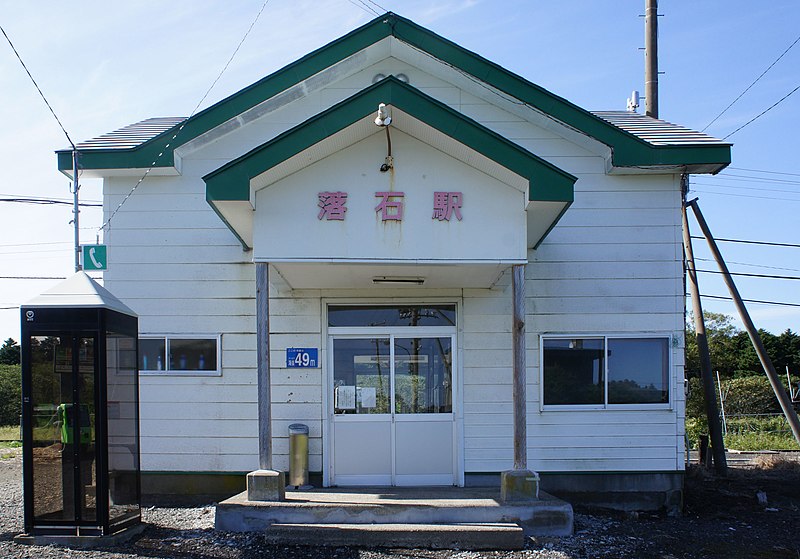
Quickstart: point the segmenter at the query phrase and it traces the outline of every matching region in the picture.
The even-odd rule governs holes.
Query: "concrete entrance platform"
[[[248,501],[246,491],[218,504],[216,511],[216,529],[240,532],[258,531],[266,533],[270,539],[279,543],[307,545],[345,545],[474,549],[518,549],[524,546],[524,535],[570,535],[573,529],[573,513],[571,505],[541,491],[539,500],[527,502],[500,502],[499,488],[416,487],[412,488],[329,488],[310,491],[287,491],[285,501]]]

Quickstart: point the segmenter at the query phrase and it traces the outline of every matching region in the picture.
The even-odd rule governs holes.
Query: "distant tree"
[[[724,314],[704,311],[704,322],[713,371],[719,371],[722,376],[732,376],[738,367],[741,350],[738,346],[739,341],[737,336],[741,333],[732,321],[732,317]],[[699,376],[700,370],[700,363],[694,323],[691,314],[687,320],[686,335],[686,351],[685,355],[687,376]]]
[[[0,364],[13,365],[20,364],[20,347],[14,339],[8,338],[0,348]]]
[[[723,378],[743,377],[763,374],[763,369],[747,333],[737,328],[733,323],[732,317],[724,314],[704,311],[705,326],[713,371],[718,371]],[[788,368],[793,375],[800,371],[800,336],[789,329],[777,336],[762,329],[759,334],[774,366],[780,374]],[[698,376],[700,368],[698,351],[693,320],[691,316],[687,319],[686,332],[686,343],[685,364],[687,377]]]

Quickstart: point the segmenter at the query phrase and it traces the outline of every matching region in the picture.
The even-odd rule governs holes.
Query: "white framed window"
[[[603,336],[558,335],[541,337],[542,389],[541,400],[543,409],[615,409],[628,407],[639,408],[670,408],[671,336],[639,336],[635,335]]]
[[[139,336],[139,370],[141,374],[180,375],[217,375],[221,374],[220,359],[220,336],[196,335],[148,335]]]

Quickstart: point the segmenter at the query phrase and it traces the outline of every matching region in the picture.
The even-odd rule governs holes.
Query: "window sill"
[[[209,370],[207,371],[193,370],[141,370],[139,372],[140,377],[197,377],[222,376],[222,372],[219,370]]]

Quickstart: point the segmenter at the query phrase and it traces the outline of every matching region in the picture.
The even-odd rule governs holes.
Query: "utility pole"
[[[646,5],[645,12],[645,115],[658,119],[658,43],[657,0],[645,0]]]
[[[78,160],[78,151],[73,143],[72,155],[73,169],[73,205],[74,245],[74,260],[75,272],[81,271],[80,252],[79,225],[79,183]]]
[[[690,292],[692,301],[696,338],[700,360],[701,376],[703,385],[705,408],[711,441],[714,464],[717,474],[725,476],[727,472],[727,464],[722,433],[716,399],[716,393],[712,376],[712,368],[699,291],[686,209],[686,203],[682,207],[683,238]],[[701,455],[700,462],[702,463],[705,457]]]
[[[772,362],[767,353],[760,336],[752,321],[712,235],[695,199],[686,204],[691,206],[701,230],[718,265],[743,323],[784,414],[796,440],[800,443],[800,422],[789,397],[779,379]]]

